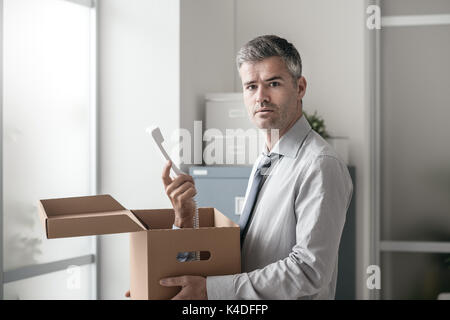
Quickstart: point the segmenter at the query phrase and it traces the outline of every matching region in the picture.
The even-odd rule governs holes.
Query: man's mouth
[[[267,113],[275,111],[272,109],[267,108],[263,108],[258,110],[254,113],[256,114],[257,113]]]

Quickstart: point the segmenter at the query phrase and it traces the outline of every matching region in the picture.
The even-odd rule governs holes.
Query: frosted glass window
[[[59,0],[4,0],[4,70],[3,131],[4,267],[5,272],[23,266],[63,259],[93,253],[93,238],[87,237],[47,240],[37,212],[37,203],[39,199],[85,195],[89,195],[89,145],[90,49],[89,45],[90,19],[90,8],[71,2]],[[5,296],[9,293],[6,285]]]
[[[85,265],[80,267],[71,266],[64,270],[39,276],[11,282],[4,285],[4,300],[11,300],[84,300],[93,298],[93,293],[91,289],[91,284],[94,280],[95,265]]]
[[[450,1],[448,0],[386,0],[381,0],[380,4],[382,9],[382,15],[414,15],[437,14],[450,14]]]
[[[400,252],[384,252],[381,256],[381,286],[383,294],[383,299],[389,300],[394,299],[425,299],[436,300],[440,293],[450,292],[450,274],[448,264],[449,254],[440,254]]]
[[[386,28],[382,30],[381,111],[381,150],[382,154],[381,173],[381,196],[382,210],[381,214],[382,232],[381,236],[383,240],[438,241],[450,241],[450,128],[448,124],[450,117],[450,32],[450,26],[443,26],[399,28]]]

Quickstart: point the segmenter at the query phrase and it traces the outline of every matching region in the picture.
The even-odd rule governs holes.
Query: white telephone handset
[[[164,141],[164,139],[161,132],[159,127],[150,127],[146,129],[146,130],[153,138],[156,144],[159,148],[163,156],[167,161],[171,161],[172,163],[172,169],[175,173],[177,176],[184,173],[174,164],[174,163],[162,145]]]
[[[160,150],[162,155],[167,161],[171,161],[172,165],[172,169],[174,172],[176,176],[177,176],[184,173],[174,164],[174,163],[164,148],[162,144],[164,141],[164,137],[163,137],[159,127],[150,127],[146,129],[146,132],[150,134],[153,138],[156,144]],[[194,200],[195,211],[193,225],[194,223],[194,228],[199,228],[198,208],[196,199],[194,197],[193,202]],[[195,258],[196,260],[200,260],[200,252],[196,251],[198,252],[195,252]]]

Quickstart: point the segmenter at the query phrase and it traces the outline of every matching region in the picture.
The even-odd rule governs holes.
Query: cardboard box
[[[215,208],[199,208],[199,229],[188,228],[176,230],[172,230],[174,215],[174,209],[128,210],[109,195],[92,196],[39,200],[39,214],[48,239],[130,232],[130,289],[132,299],[170,299],[179,292],[180,287],[164,287],[158,284],[160,279],[171,276],[190,275],[222,275],[239,273],[241,265],[240,260],[240,245],[239,226],[224,215]],[[202,260],[183,262],[177,260],[178,252],[202,251]]]

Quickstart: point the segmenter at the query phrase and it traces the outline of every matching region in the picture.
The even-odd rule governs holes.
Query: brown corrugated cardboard
[[[199,208],[200,229],[189,228],[177,230],[171,230],[174,216],[173,210],[135,210],[131,211],[145,224],[150,227],[149,231],[132,233],[130,239],[131,265],[130,263],[131,274],[130,291],[133,299],[167,299],[173,297],[180,289],[176,287],[163,287],[159,285],[159,280],[164,277],[184,275],[218,275],[240,273],[240,250],[239,227],[217,210],[213,208]],[[176,259],[179,252],[201,251],[209,252],[209,258],[205,260],[181,262]],[[147,264],[147,268],[142,267]]]
[[[158,284],[161,278],[184,275],[213,275],[232,274],[240,272],[240,248],[239,227],[215,208],[199,208],[200,229],[187,228],[178,230],[172,230],[174,215],[173,209],[127,210],[109,195],[39,200],[39,213],[48,238],[55,238],[104,234],[130,232],[130,290],[132,299],[167,299],[176,295],[180,288],[174,287],[164,287]],[[177,253],[199,251],[203,253],[200,260],[181,262],[177,260]]]
[[[107,234],[140,231],[147,230],[134,215],[128,210],[127,210],[109,195],[101,195],[97,196],[90,196],[40,200],[39,203],[39,213],[46,232],[47,238],[56,238]]]

